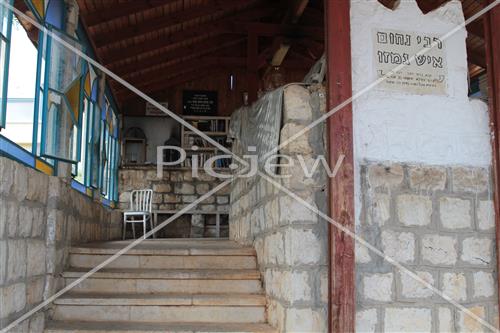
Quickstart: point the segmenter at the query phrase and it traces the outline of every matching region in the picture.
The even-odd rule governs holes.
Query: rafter
[[[152,67],[155,67],[173,60],[194,55],[200,55],[205,54],[240,43],[245,39],[239,38],[236,39],[230,36],[223,36],[222,38],[218,37],[202,40],[201,42],[188,45],[184,47],[175,49],[164,53],[148,57],[136,62],[133,62],[129,64],[120,66],[115,65],[110,67],[118,73],[121,74],[127,74],[140,72]]]
[[[213,34],[232,33],[234,24],[230,24],[230,20],[256,20],[270,15],[276,11],[277,7],[271,6],[267,7],[246,9],[237,13],[236,15],[232,15],[230,19],[226,17],[221,19],[203,24],[177,32],[168,36],[163,36],[150,40],[134,44],[124,50],[123,48],[115,48],[105,54],[103,57],[106,64],[110,64],[119,60],[122,60],[169,46],[173,46],[179,43],[184,43],[189,40],[203,35],[207,33]]]
[[[210,16],[235,8],[245,5],[251,4],[253,0],[232,0],[229,2],[218,0],[211,0],[210,3],[202,5],[195,6],[183,11],[172,13],[168,15],[160,17],[136,24],[124,27],[118,31],[106,34],[102,34],[96,37],[96,47],[100,48],[108,44],[120,42],[124,40],[129,39],[164,29],[198,18]]]
[[[145,0],[138,1],[133,1],[121,3],[117,6],[115,5],[91,12],[85,13],[87,26],[91,27],[103,24],[113,20],[129,16],[133,14],[141,13],[153,9],[157,9],[165,6],[172,3],[179,2],[180,0]]]

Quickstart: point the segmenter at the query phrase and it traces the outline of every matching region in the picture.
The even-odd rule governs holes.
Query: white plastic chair
[[[153,189],[144,189],[142,190],[135,190],[131,192],[130,199],[130,210],[124,212],[123,239],[125,239],[127,222],[132,224],[133,238],[136,239],[135,232],[135,223],[143,223],[143,236],[145,240],[146,228],[146,224],[148,219],[152,230],[153,227],[152,222],[152,199]]]

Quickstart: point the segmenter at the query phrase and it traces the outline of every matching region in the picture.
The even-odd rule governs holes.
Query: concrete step
[[[213,323],[167,323],[169,324],[143,322],[139,323],[129,322],[80,322],[74,321],[70,322],[64,321],[49,321],[46,326],[45,333],[152,333],[163,332],[201,333],[224,332],[229,333],[233,332],[248,333],[277,333],[277,330],[266,324],[236,323],[215,324]]]
[[[130,255],[126,254],[119,257],[105,267],[110,268],[163,269],[257,269],[256,257],[252,255],[157,255]],[[72,253],[70,256],[70,263],[71,267],[92,268],[107,260],[111,255],[95,254],[88,254]]]
[[[137,293],[186,293],[190,294],[201,293],[261,293],[262,289],[259,272],[254,270],[147,270],[103,269],[84,280],[74,287],[75,292],[116,294]],[[81,277],[88,270],[74,269],[63,273],[67,285]]]
[[[240,294],[236,293],[230,294],[200,294],[166,293],[144,294],[116,294],[94,293],[78,293],[72,292],[64,295],[53,302],[57,305],[81,305],[85,306],[89,305],[108,306],[126,305],[131,306],[186,306],[190,305],[207,306],[262,306],[266,305],[266,300],[264,294]]]
[[[127,252],[128,255],[200,255],[204,256],[213,255],[236,256],[244,256],[248,255],[255,256],[255,251],[253,247],[245,247],[240,245],[233,241],[218,239],[205,239],[148,239],[139,244]],[[130,244],[131,240],[123,241],[100,242],[92,243],[88,243],[78,246],[73,247],[69,250],[71,254],[94,254],[111,255],[115,253],[119,250]]]
[[[203,322],[216,323],[263,323],[266,321],[265,306],[227,306],[221,305],[217,306],[197,305],[115,305],[70,305],[60,304],[53,307],[52,320],[71,321],[111,321],[134,322],[152,322],[165,323],[174,322],[178,323],[183,322],[195,322],[199,323]]]

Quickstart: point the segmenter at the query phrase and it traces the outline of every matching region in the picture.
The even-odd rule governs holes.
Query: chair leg
[[[135,220],[132,224],[133,236],[134,239],[136,239],[135,226]]]
[[[156,227],[153,225],[153,221],[151,217],[149,220],[150,223],[151,229],[152,230]],[[154,231],[153,233],[153,239],[157,238],[156,237],[156,235]]]
[[[143,222],[143,238],[146,239],[146,220],[144,217]]]
[[[125,221],[123,224],[123,234],[122,239],[125,240],[126,232],[126,225],[127,225]]]

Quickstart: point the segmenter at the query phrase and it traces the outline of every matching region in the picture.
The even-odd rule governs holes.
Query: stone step
[[[186,293],[190,294],[203,293],[258,293],[262,292],[262,285],[256,274],[246,274],[247,278],[243,278],[243,275],[239,276],[240,279],[234,279],[235,275],[228,276],[228,275],[212,273],[211,278],[204,278],[200,276],[207,274],[198,274],[200,278],[194,278],[194,272],[186,278],[162,278],[162,275],[156,275],[156,278],[151,278],[145,273],[139,273],[135,275],[128,273],[128,278],[118,273],[98,272],[81,282],[72,289],[76,292],[116,294],[137,293]],[[64,272],[66,285],[71,283],[79,278],[84,272]]]
[[[177,305],[172,306],[166,305],[117,305],[113,306],[107,305],[68,305],[60,304],[53,307],[52,320],[73,321],[111,321],[134,322],[151,322],[166,323],[173,322],[177,323],[184,322],[195,322],[199,323],[203,322],[218,323],[263,323],[266,321],[265,306],[233,306]]]
[[[139,244],[125,253],[129,255],[170,255],[175,256],[200,255],[207,256],[212,255],[233,256],[244,256],[248,255],[255,256],[255,251],[253,247],[245,247],[240,245],[233,241],[220,239],[149,239]],[[119,250],[130,244],[131,240],[123,241],[101,242],[93,243],[87,243],[80,246],[75,246],[70,249],[70,254],[92,254],[111,255],[115,253]]]
[[[141,323],[129,322],[80,322],[74,321],[70,322],[64,321],[49,321],[46,326],[45,333],[134,333],[181,332],[185,333],[189,332],[194,333],[224,332],[229,333],[233,332],[250,333],[277,333],[277,330],[266,324],[242,323],[216,323],[168,323],[170,324],[142,322]]]
[[[264,294],[240,294],[236,293],[230,294],[200,294],[166,293],[144,294],[116,294],[92,293],[79,293],[71,292],[55,300],[53,304],[60,305],[87,305],[110,306],[124,305],[133,306],[186,306],[190,305],[205,306],[262,306],[266,305],[266,300]]]
[[[233,280],[245,280],[260,279],[260,272],[254,269],[121,269],[108,268],[98,271],[91,276],[94,278],[122,279],[159,279],[163,280],[174,279],[182,279]],[[68,278],[78,278],[85,274],[88,270],[84,268],[73,268],[68,271],[63,272],[63,277]]]
[[[256,257],[252,255],[192,255],[130,255],[126,254],[119,257],[105,267],[109,268],[164,269],[257,269]],[[70,255],[70,263],[71,267],[92,268],[107,260],[111,255],[93,254],[80,254],[74,253]]]

